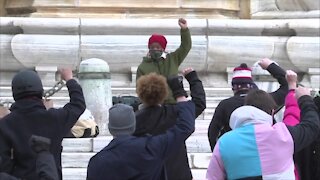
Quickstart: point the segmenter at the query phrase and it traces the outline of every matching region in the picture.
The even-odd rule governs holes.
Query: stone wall
[[[67,65],[76,68],[83,59],[98,58],[108,61],[112,73],[131,74],[131,67],[138,66],[142,58],[147,52],[147,42],[150,35],[155,32],[165,34],[168,40],[167,52],[173,51],[180,45],[179,27],[176,19],[112,19],[68,18],[61,19],[53,18],[18,18],[2,17],[0,21],[1,28],[0,35],[0,48],[1,52],[0,63],[4,65],[0,67],[0,71],[15,71],[23,67]],[[210,75],[210,73],[226,73],[227,67],[235,67],[241,62],[252,65],[261,58],[267,57],[275,60],[286,69],[292,69],[298,72],[308,74],[310,68],[319,68],[320,50],[319,25],[319,19],[283,20],[227,20],[205,19],[189,19],[188,23],[192,36],[193,47],[181,68],[190,66],[202,73]]]
[[[50,17],[71,17],[118,18],[122,19],[123,18],[177,18],[182,16],[189,18],[249,18],[249,0],[213,0],[215,1],[209,0],[160,0],[156,1],[144,0],[124,0],[120,1],[110,0],[54,0],[56,1],[48,0],[11,0],[6,3],[6,8],[10,16]]]
[[[5,0],[0,0],[0,17],[3,16],[7,15],[6,14],[5,4]]]
[[[291,19],[312,18],[319,18],[320,16],[320,1],[318,0],[251,0],[251,15],[252,19]]]

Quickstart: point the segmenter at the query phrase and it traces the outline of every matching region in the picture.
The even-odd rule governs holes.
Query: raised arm
[[[300,87],[299,86],[296,90],[296,97],[298,100],[299,106],[301,111],[300,115],[301,119],[301,121],[298,125],[294,126],[288,126],[288,129],[292,136],[294,141],[294,152],[298,152],[302,149],[310,144],[318,137],[320,130],[320,122],[317,108],[310,95],[310,90],[306,88]]]
[[[68,89],[69,92],[70,102],[66,104],[63,108],[59,109],[51,109],[48,111],[60,111],[59,116],[58,118],[57,116],[57,120],[61,122],[63,131],[65,131],[62,133],[67,133],[73,126],[84,111],[86,107],[85,101],[81,87],[76,80],[73,79],[72,70],[68,68],[63,68],[59,70],[61,75],[61,78],[66,81],[66,85]]]
[[[297,100],[296,101],[295,95],[295,91],[297,83],[297,74],[294,72],[290,70],[287,70],[286,73],[286,77],[288,84],[289,88],[289,92],[286,97],[285,102],[285,108],[283,122],[284,123],[287,125],[292,126],[297,125],[300,121],[300,111]]]
[[[195,71],[191,68],[187,68],[182,71],[182,72],[189,83],[190,87],[190,92],[192,99],[192,100],[195,104],[195,116],[196,118],[205,110],[206,106],[206,97],[204,89],[202,82],[198,77],[197,72]]]
[[[181,39],[181,43],[178,49],[168,55],[173,56],[172,60],[175,60],[176,65],[178,66],[183,62],[185,58],[188,54],[192,46],[191,36],[190,32],[188,28],[187,22],[185,19],[181,18],[180,18],[178,22],[179,25],[181,29],[180,28]]]
[[[280,87],[275,91],[271,93],[270,93],[277,104],[278,105],[280,106],[284,104],[285,98],[288,92],[288,84],[285,77],[286,73],[282,68],[268,58],[263,58],[259,63],[259,64],[262,68],[266,70],[275,78],[276,78],[280,85]]]

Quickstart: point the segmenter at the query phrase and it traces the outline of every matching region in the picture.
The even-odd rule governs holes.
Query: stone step
[[[63,176],[65,180],[81,180],[86,178],[86,169],[90,158],[98,152],[104,147],[112,140],[112,136],[104,136],[106,137],[88,138],[68,138],[64,139],[63,144],[62,162],[63,172]],[[201,136],[193,135],[187,139],[186,144],[188,153],[189,165],[192,170],[193,175],[195,180],[199,179],[204,179],[205,177],[206,170],[210,161],[211,153],[208,141],[206,136]],[[77,176],[74,175],[77,174]]]
[[[63,179],[66,180],[85,180],[86,178],[87,168],[64,168],[62,169],[63,175]],[[206,171],[206,169],[191,169],[193,175],[193,179],[196,180],[201,180],[205,179]]]
[[[62,167],[65,168],[86,168],[88,165],[90,158],[96,154],[95,152],[93,153],[77,153],[71,152],[69,153],[62,153]],[[188,153],[189,167],[193,169],[205,169],[207,168],[211,157],[211,153]]]
[[[100,137],[102,136],[94,138],[65,138],[62,143],[63,147],[63,153],[85,153],[83,152],[89,153],[94,152],[94,153],[98,152],[107,145],[112,140],[112,136],[106,136]],[[187,150],[190,153],[209,153],[211,152],[207,136],[205,135],[201,135],[193,134],[186,140],[186,144]]]

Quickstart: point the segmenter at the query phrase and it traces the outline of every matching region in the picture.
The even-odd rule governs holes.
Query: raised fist
[[[262,69],[266,70],[267,69],[269,65],[273,63],[273,61],[267,58],[263,58],[265,59],[260,60],[258,64],[260,65]]]
[[[289,89],[294,89],[296,88],[297,80],[297,75],[294,71],[290,70],[287,70],[286,73],[286,79],[288,83],[289,87]]]
[[[191,72],[195,70],[194,69],[190,67],[183,69],[182,72],[183,76],[185,76]]]
[[[188,28],[187,23],[187,21],[183,18],[179,18],[178,23],[181,29],[187,29]]]
[[[65,80],[66,81],[67,81],[73,78],[73,76],[72,69],[70,68],[59,68],[59,72],[61,76],[61,79]]]

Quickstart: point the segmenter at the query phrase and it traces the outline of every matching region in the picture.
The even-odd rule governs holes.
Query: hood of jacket
[[[252,124],[250,125],[263,124],[269,124],[271,127],[273,123],[272,116],[261,110],[253,106],[242,106],[233,111],[230,117],[230,119],[229,124],[231,129],[235,129],[242,126]]]
[[[35,109],[44,109],[45,111],[46,107],[44,105],[42,100],[41,99],[33,98],[31,99],[22,99],[15,102],[14,102],[10,108],[10,111],[14,111],[29,112],[34,110]]]

